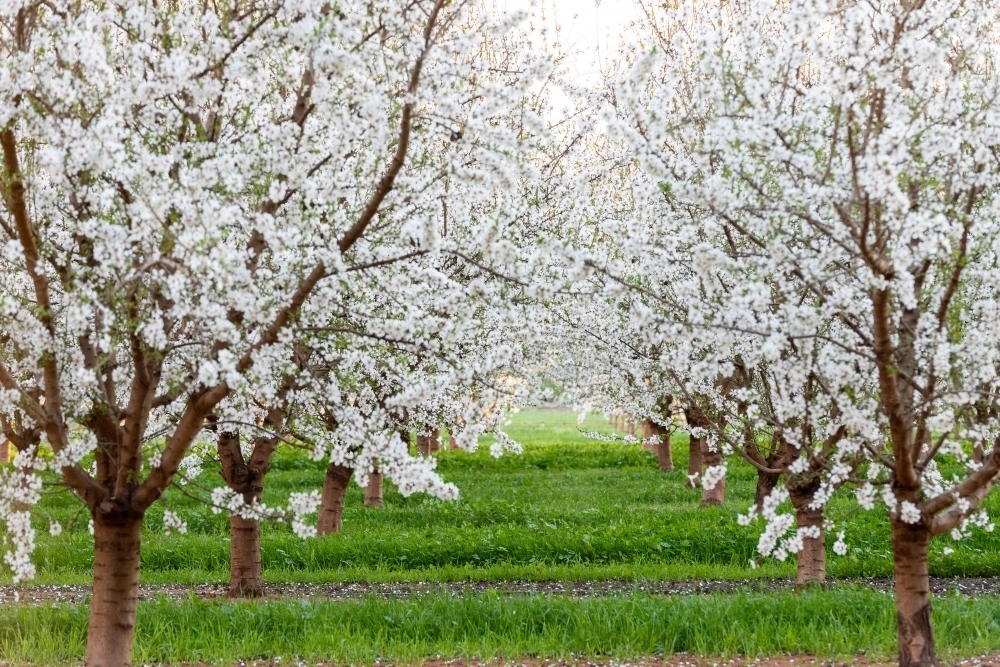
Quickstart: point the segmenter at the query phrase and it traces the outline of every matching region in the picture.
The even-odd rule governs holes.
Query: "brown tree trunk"
[[[657,453],[660,471],[670,471],[674,470],[674,465],[672,457],[672,450],[669,435],[661,434],[661,441],[657,446]]]
[[[636,426],[634,421],[630,417],[625,424],[625,431],[626,435],[631,436],[635,435]]]
[[[221,464],[221,473],[229,488],[242,495],[245,502],[254,503],[262,497],[264,478],[269,468],[269,460],[278,440],[261,438],[256,441],[250,463],[244,460],[238,433],[223,432],[218,436],[217,447]],[[234,598],[255,598],[263,595],[259,520],[247,519],[234,514],[230,518],[230,555],[231,571],[228,595]]]
[[[421,435],[418,434],[417,439],[417,451],[420,456],[427,457],[431,455],[431,444],[429,436]]]
[[[688,485],[692,488],[698,488],[701,483],[702,472],[705,465],[709,465],[705,459],[706,447],[705,437],[689,435]],[[704,428],[709,426],[708,419],[699,407],[693,405],[684,409],[685,421],[690,428]]]
[[[650,452],[656,452],[657,446],[648,442],[657,432],[654,423],[649,420],[643,420],[641,424],[641,428],[643,443],[643,447]]]
[[[789,488],[790,499],[796,512],[796,524],[799,529],[819,529],[819,537],[803,537],[803,546],[798,555],[797,564],[796,586],[801,587],[825,583],[825,535],[823,531],[823,510],[809,508],[815,493],[820,488],[820,480],[817,478]]]
[[[131,665],[138,593],[142,516],[131,512],[105,513],[99,511],[94,514],[94,568],[93,591],[85,660],[87,667],[120,667]]]
[[[369,482],[365,490],[364,501],[365,507],[371,507],[382,508],[384,505],[383,492],[383,476],[381,472],[376,471],[369,474]]]
[[[691,436],[689,440],[688,482],[689,488],[697,488],[701,477],[702,470],[704,466],[703,456],[705,444],[703,438],[698,438]]]
[[[255,519],[246,519],[233,513],[230,517],[230,527],[231,539],[230,548],[231,578],[228,596],[234,598],[255,598],[263,596],[260,527],[259,521]]]
[[[430,438],[430,451],[432,454],[437,452],[441,450],[441,434],[440,429],[436,428],[432,431]]]
[[[0,464],[4,463],[8,463],[10,460],[10,442],[2,435],[0,435],[0,457]]]
[[[659,443],[651,446],[652,451],[656,453],[660,471],[672,471],[674,467],[672,456],[671,444],[668,430],[653,422],[647,421],[643,421],[643,439],[655,437],[659,437]]]
[[[761,512],[764,500],[772,493],[780,480],[780,473],[768,473],[758,470],[754,504],[756,511]]]
[[[325,477],[317,527],[318,535],[324,535],[341,531],[344,505],[347,489],[353,472],[352,468],[330,463],[327,469]]]
[[[900,667],[930,667],[938,664],[935,652],[931,624],[931,610],[928,565],[928,553],[931,536],[929,528],[922,521],[912,525],[895,518],[892,522],[892,537],[897,615],[897,627]]]
[[[701,504],[702,507],[709,506],[719,506],[723,505],[725,496],[725,478],[719,480],[712,489],[703,489]],[[709,449],[706,442],[703,446],[702,451],[703,461],[706,468],[721,465],[722,461],[721,452],[717,449],[713,451]]]

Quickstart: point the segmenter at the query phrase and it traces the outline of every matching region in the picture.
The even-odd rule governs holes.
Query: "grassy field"
[[[768,562],[751,569],[760,526],[739,527],[735,517],[752,503],[755,475],[747,465],[731,464],[724,508],[698,508],[700,490],[685,488],[686,437],[675,440],[676,472],[660,473],[654,457],[637,446],[586,439],[570,412],[528,411],[514,415],[508,432],[526,447],[524,455],[491,459],[486,448],[474,454],[441,452],[438,469],[463,490],[458,502],[443,502],[421,496],[404,498],[387,484],[385,509],[364,509],[360,487],[350,488],[342,534],[301,541],[284,525],[266,525],[263,540],[265,579],[275,582],[422,581],[742,579],[793,576],[795,563]],[[159,600],[140,604],[135,660],[154,662],[222,661],[276,656],[369,663],[378,658],[410,662],[434,656],[592,656],[639,657],[681,651],[705,655],[809,653],[822,656],[889,655],[894,649],[894,610],[891,596],[848,586],[825,591],[721,594],[667,597],[635,593],[588,599],[484,593],[454,597],[444,594],[389,600],[374,597],[343,602],[313,600],[246,603]],[[210,583],[228,580],[228,521],[174,490],[146,518],[141,576],[145,583]],[[81,660],[88,609],[81,605],[0,606],[0,662],[52,664]],[[87,522],[72,497],[55,491],[45,497],[39,514],[38,583],[90,583],[91,553]],[[848,555],[828,554],[829,573],[836,578],[891,575],[887,525],[883,511],[862,512],[845,496],[834,500],[828,518],[847,527]],[[948,597],[935,600],[934,621],[940,651],[947,656],[969,656],[1000,649],[1000,599]],[[931,570],[936,575],[1000,576],[1000,534],[983,533],[958,545],[939,538],[932,549]],[[268,479],[266,502],[277,503],[291,492],[319,486],[324,467],[295,451],[281,452]],[[177,512],[188,522],[189,534],[169,537],[161,533],[164,507]],[[594,415],[581,428],[609,432],[605,420]],[[50,519],[60,521],[66,533],[58,539],[46,534]],[[199,481],[208,488],[219,483],[218,473],[206,468]],[[995,495],[985,503],[992,514],[999,508]]]
[[[368,599],[344,602],[182,603],[159,601],[140,604],[136,638],[136,664],[210,662],[231,664],[239,659],[274,658],[371,664],[377,659],[411,663],[436,656],[501,657],[598,657],[631,658],[682,652],[696,655],[745,656],[809,654],[821,657],[851,656],[863,651],[872,656],[891,656],[895,642],[895,613],[891,596],[860,590],[825,592],[658,597],[644,595],[576,600],[558,597],[440,596],[399,600]],[[64,605],[43,607],[0,607],[0,656],[13,663],[56,664],[81,660],[86,639],[86,608]],[[973,656],[998,649],[1000,601],[994,598],[972,602],[959,596],[937,600],[934,615],[939,651],[946,657]]]
[[[735,520],[752,502],[755,475],[748,465],[731,464],[724,508],[698,508],[700,490],[685,488],[686,436],[675,441],[676,471],[661,474],[652,455],[635,445],[593,441],[582,436],[573,413],[528,411],[514,415],[508,432],[525,446],[525,454],[491,458],[485,446],[478,453],[441,452],[438,470],[462,489],[459,501],[445,502],[419,495],[403,498],[387,483],[385,509],[373,510],[362,507],[362,488],[351,485],[341,534],[322,539],[300,540],[283,524],[264,526],[263,557],[266,578],[270,581],[584,579],[620,579],[737,578],[792,575],[793,563],[769,562],[751,569],[760,526],[740,527]],[[228,579],[228,520],[172,489],[147,517],[144,536],[142,579],[150,583],[216,582]],[[88,583],[91,565],[91,540],[78,501],[64,492],[46,496],[37,519],[39,583]],[[829,554],[829,572],[834,577],[889,576],[892,570],[884,511],[860,512],[850,498],[835,500],[827,518],[847,526],[848,555]],[[932,574],[1000,576],[1000,532],[980,534],[955,546],[947,537],[935,541],[931,558]],[[293,491],[319,487],[325,467],[294,450],[280,453],[267,480],[266,503],[278,503]],[[163,536],[161,515],[166,507],[178,512],[190,526],[188,535]],[[221,484],[218,474],[207,468],[198,481],[207,488]],[[593,415],[582,428],[609,431],[606,421]],[[49,520],[59,520],[65,531],[58,539],[47,535]],[[996,514],[998,497],[988,499],[986,508]],[[954,546],[954,554],[944,555],[945,546]]]

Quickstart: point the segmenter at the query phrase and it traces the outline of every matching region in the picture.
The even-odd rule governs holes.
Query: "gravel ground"
[[[557,581],[455,582],[442,583],[428,582],[371,583],[361,582],[312,584],[292,583],[265,583],[266,597],[273,599],[347,600],[373,596],[398,598],[445,593],[456,596],[493,591],[506,595],[554,595],[582,598],[630,594],[636,592],[659,595],[681,595],[746,592],[766,592],[792,588],[795,583],[791,579],[729,580],[637,581],[615,580],[563,582]],[[27,603],[39,604],[56,602],[83,603],[89,599],[91,586],[50,585],[46,586],[0,586],[0,604]],[[224,584],[189,585],[146,585],[140,587],[140,599],[165,598],[180,601],[195,596],[202,599],[225,598],[228,587]],[[941,578],[931,577],[931,589],[937,595],[957,592],[971,597],[1000,595],[1000,578]],[[892,591],[893,581],[887,578],[837,580],[831,584],[855,585],[887,593]]]
[[[822,659],[806,655],[780,656],[748,659],[742,658],[695,657],[681,653],[669,656],[660,656],[631,660],[619,660],[597,659],[580,656],[556,660],[551,659],[529,658],[518,660],[503,660],[483,661],[461,658],[447,660],[441,659],[410,663],[374,662],[372,667],[401,667],[405,665],[425,667],[895,667],[898,663],[871,659],[861,654],[849,659]],[[318,662],[294,662],[275,659],[270,660],[238,661],[233,667],[342,667],[336,663]],[[1000,667],[1000,654],[995,653],[974,658],[955,660],[941,659],[942,666],[959,667]],[[215,663],[211,665],[196,663],[186,667],[218,667]],[[5,667],[5,663],[0,660],[0,667]]]

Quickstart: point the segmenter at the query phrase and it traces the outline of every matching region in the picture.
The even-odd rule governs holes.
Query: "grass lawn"
[[[755,570],[750,567],[761,525],[739,526],[735,517],[751,505],[756,473],[746,464],[731,462],[724,508],[698,508],[700,490],[685,488],[686,436],[679,436],[674,443],[677,471],[658,472],[654,456],[635,445],[594,441],[582,436],[572,412],[526,411],[514,415],[508,432],[525,447],[525,454],[491,458],[485,445],[477,453],[443,452],[438,457],[441,474],[462,489],[459,501],[444,502],[418,494],[405,499],[387,483],[384,510],[364,509],[361,488],[351,484],[341,534],[322,539],[300,540],[284,524],[265,524],[262,539],[265,576],[270,581],[429,580],[750,578],[792,575],[793,563],[768,562]],[[172,489],[148,514],[144,531],[142,580],[149,583],[224,582],[228,576],[228,520]],[[91,540],[80,504],[66,492],[46,496],[36,521],[40,541],[35,558],[39,568],[38,583],[88,583],[92,561]],[[890,576],[888,526],[882,509],[864,513],[847,497],[834,501],[827,518],[847,526],[848,555],[841,557],[829,552],[829,572],[833,577]],[[933,575],[1000,576],[1000,534],[982,533],[954,546],[947,535],[935,541],[930,557]],[[280,503],[290,492],[319,487],[325,467],[296,451],[280,452],[268,477],[265,503]],[[190,526],[188,535],[163,536],[161,515],[166,507],[178,512]],[[601,416],[591,416],[581,428],[607,432],[611,430]],[[207,468],[198,481],[206,487],[221,485],[219,474]],[[59,520],[65,531],[60,538],[48,536],[48,521]],[[994,515],[999,502],[995,494],[986,503]],[[955,553],[944,556],[945,546],[953,546]]]
[[[384,510],[364,509],[360,487],[350,488],[342,534],[301,541],[285,525],[265,525],[263,540],[264,577],[271,581],[458,581],[728,578],[786,577],[794,574],[794,563],[769,562],[751,569],[760,525],[740,527],[735,518],[751,504],[756,474],[747,466],[731,462],[724,508],[698,508],[700,490],[685,488],[686,437],[674,441],[677,470],[661,474],[652,455],[637,446],[584,438],[572,413],[528,410],[513,416],[508,432],[526,447],[524,455],[493,459],[485,446],[478,453],[441,452],[439,471],[463,491],[458,502],[443,502],[421,496],[403,497],[387,484]],[[341,602],[314,600],[244,603],[160,600],[140,603],[135,659],[142,663],[218,661],[280,657],[369,663],[378,658],[409,662],[436,656],[586,656],[638,657],[683,651],[703,655],[763,655],[806,653],[822,656],[889,655],[894,651],[895,614],[891,595],[841,586],[829,591],[718,594],[670,597],[634,593],[597,598],[483,594],[437,594],[401,599],[368,598]],[[143,535],[142,580],[147,583],[208,583],[228,580],[228,521],[173,489],[148,515]],[[85,605],[0,605],[0,662],[53,664],[82,659],[87,613]],[[44,498],[37,520],[39,583],[89,584],[92,553],[86,518],[71,495],[54,492]],[[947,656],[970,656],[1000,649],[1000,599],[947,596],[934,600],[934,625],[940,651]],[[829,573],[836,578],[891,575],[887,520],[882,511],[860,512],[848,497],[834,500],[828,518],[847,527],[848,555],[828,554]],[[958,545],[939,537],[931,552],[932,575],[1000,575],[1000,534],[982,533]],[[277,503],[292,492],[319,486],[325,467],[294,451],[281,452],[267,480],[266,503]],[[187,535],[163,536],[161,515],[165,507],[177,512],[189,523]],[[610,432],[602,417],[592,415],[581,428]],[[206,468],[199,481],[208,488],[220,484],[218,473]],[[64,536],[52,539],[46,530],[51,519],[63,524]],[[994,495],[985,505],[994,514],[999,502]]]

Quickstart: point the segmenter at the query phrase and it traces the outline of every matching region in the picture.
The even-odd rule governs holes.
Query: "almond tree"
[[[473,4],[459,0],[366,1],[362,2],[261,2],[250,7],[213,3],[15,2],[1,16],[0,112],[2,269],[6,277],[0,288],[0,414],[20,412],[43,432],[41,446],[54,452],[53,469],[92,513],[95,535],[94,591],[86,654],[87,665],[127,665],[131,661],[143,516],[177,477],[210,416],[232,395],[255,395],[268,403],[295,366],[292,354],[312,320],[339,292],[337,276],[388,258],[380,249],[385,238],[410,237],[440,213],[441,171],[423,175],[411,157],[425,146],[475,136],[481,156],[492,155],[491,169],[453,170],[454,179],[474,182],[480,195],[504,187],[519,149],[508,131],[490,124],[490,110],[523,93],[489,84],[477,89],[469,56],[479,40],[504,32],[513,21],[500,21],[470,36],[458,30]],[[38,499],[21,472],[5,475],[0,513],[17,544],[8,558],[19,580],[30,575],[31,522],[12,502]],[[153,429],[164,432],[164,445],[143,464],[144,441]],[[296,515],[316,507],[305,495],[289,502]],[[21,470],[42,464],[24,451]],[[96,475],[79,464],[92,453]],[[488,247],[492,237],[469,232]]]
[[[996,245],[1000,238],[995,195],[1000,184],[1000,163],[996,160],[998,82],[995,76],[997,7],[990,3],[896,2],[852,4],[808,0],[777,4],[690,3],[663,10],[661,25],[675,26],[621,86],[618,132],[657,187],[655,200],[671,211],[667,226],[689,246],[670,259],[688,263],[693,279],[674,287],[686,318],[654,318],[664,334],[683,340],[712,338],[714,367],[690,365],[703,387],[737,376],[736,356],[749,368],[768,368],[781,391],[770,413],[811,428],[796,440],[803,461],[831,450],[816,504],[824,504],[836,484],[850,477],[857,457],[867,458],[868,479],[855,479],[860,505],[872,508],[879,496],[889,509],[895,574],[900,665],[935,665],[926,556],[932,537],[949,532],[959,539],[977,525],[991,525],[979,508],[1000,471],[996,401],[1000,331],[995,311]],[[745,385],[733,392],[751,417],[766,414],[764,393]]]

